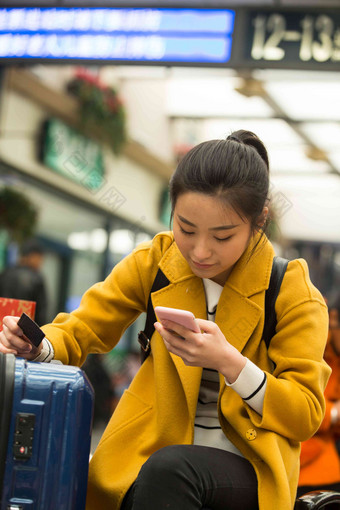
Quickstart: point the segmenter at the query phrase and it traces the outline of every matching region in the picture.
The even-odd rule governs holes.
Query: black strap
[[[150,341],[154,331],[154,323],[156,322],[156,318],[152,303],[151,296],[152,293],[165,287],[169,284],[169,280],[159,268],[151,289],[148,301],[147,310],[146,322],[145,323],[144,330],[138,333],[138,340],[141,346],[141,358],[143,363],[151,351]]]
[[[263,332],[263,338],[268,349],[271,339],[275,333],[277,320],[276,318],[275,305],[277,297],[278,296],[283,278],[289,261],[286,259],[276,256],[273,260],[272,270],[270,280],[269,286],[266,292],[265,299],[265,322]]]
[[[277,256],[273,260],[272,269],[269,286],[266,292],[265,299],[265,322],[263,332],[263,338],[268,349],[272,337],[274,336],[276,327],[276,321],[275,304],[281,285],[288,264],[288,260]],[[159,268],[151,289],[148,301],[146,320],[144,330],[138,333],[138,340],[141,346],[141,353],[142,363],[147,358],[151,351],[151,346],[150,341],[154,331],[154,323],[156,319],[151,299],[151,294],[165,287],[169,284],[169,280]]]

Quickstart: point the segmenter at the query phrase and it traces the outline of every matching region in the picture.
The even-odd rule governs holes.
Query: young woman
[[[181,161],[170,182],[173,217],[173,232],[160,233],[149,243],[143,244],[116,266],[106,280],[95,285],[86,292],[78,309],[70,314],[59,314],[53,323],[43,327],[46,335],[41,352],[34,351],[21,337],[16,317],[6,317],[0,339],[0,351],[47,362],[53,357],[67,364],[81,365],[89,352],[107,352],[116,345],[125,329],[146,309],[151,288],[159,267],[169,280],[169,285],[152,294],[152,304],[189,310],[197,317],[201,332],[195,333],[174,323],[156,323],[151,342],[152,350],[118,404],[90,464],[87,510],[209,509],[214,510],[285,510],[293,508],[298,480],[300,444],[316,431],[322,420],[325,408],[323,393],[330,371],[323,358],[328,326],[328,315],[324,300],[309,278],[306,262],[300,259],[289,262],[276,303],[277,327],[268,349],[262,339],[265,291],[268,287],[274,254],[273,248],[263,232],[268,214],[269,167],[266,149],[256,135],[247,131],[237,131],[225,140],[208,141],[192,149]]]

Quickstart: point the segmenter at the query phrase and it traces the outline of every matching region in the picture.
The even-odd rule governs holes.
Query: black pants
[[[257,493],[257,479],[252,465],[245,459],[239,456],[223,450],[208,447],[191,445],[175,445],[162,448],[153,454],[143,465],[135,482],[126,495],[121,508],[123,510],[198,510],[202,509],[211,510],[258,510]]]

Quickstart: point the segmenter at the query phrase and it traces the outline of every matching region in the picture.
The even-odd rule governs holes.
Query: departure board
[[[2,8],[0,12],[0,59],[24,59],[118,61],[173,63],[208,63],[221,64],[229,61],[231,53],[235,13],[231,10],[183,9],[115,8]]]
[[[286,65],[293,64],[303,66],[307,64],[311,65],[315,64],[315,68],[321,69],[323,63],[339,67],[340,61],[340,10],[336,11],[318,10],[290,11],[263,11],[249,10],[247,14],[247,20],[245,28],[249,35],[244,56],[245,60],[252,61],[260,65],[274,63],[280,64],[281,62]]]
[[[229,67],[237,69],[260,68],[304,69],[332,71],[340,71],[340,8],[293,8],[278,9],[274,7],[258,8],[241,6],[234,9],[210,8],[88,7],[14,7],[0,8],[0,64],[41,61],[39,62],[106,64],[168,65]]]

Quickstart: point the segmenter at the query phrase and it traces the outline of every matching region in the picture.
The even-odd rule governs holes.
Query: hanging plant
[[[12,240],[21,243],[33,235],[36,225],[38,216],[38,212],[27,197],[23,194],[9,187],[4,187],[0,189],[0,228],[7,230]]]
[[[90,131],[93,127],[102,139],[110,145],[114,153],[119,154],[121,151],[126,141],[126,118],[124,105],[118,95],[117,91],[112,87],[104,85],[100,82],[98,78],[85,69],[79,69],[74,78],[67,84],[67,91],[78,99],[81,105],[80,114],[81,125]]]

